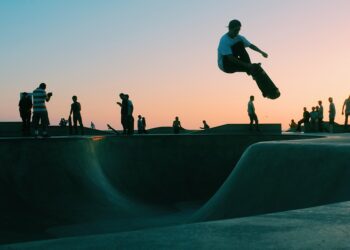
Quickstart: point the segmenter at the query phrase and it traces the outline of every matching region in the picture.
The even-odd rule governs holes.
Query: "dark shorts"
[[[46,111],[42,111],[44,112],[35,112],[34,111],[32,120],[34,127],[38,127],[40,121],[43,127],[47,127],[49,124],[48,112]]]
[[[237,59],[243,62],[247,63],[251,63],[250,57],[249,56],[242,42],[239,42],[237,43],[231,47],[232,53],[233,56]],[[224,56],[223,59],[223,64],[224,72],[229,73],[241,72],[245,72],[247,71],[246,68],[239,66],[232,62],[230,62],[227,56]]]

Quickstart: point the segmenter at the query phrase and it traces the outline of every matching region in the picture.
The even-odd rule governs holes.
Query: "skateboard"
[[[114,132],[114,133],[119,135],[120,133],[108,124],[107,123],[107,127]]]
[[[273,82],[261,66],[262,65],[258,64],[257,65],[256,69],[252,72],[252,76],[253,78],[256,82],[258,86],[261,91],[263,96],[270,99],[276,99],[280,96],[280,92]]]

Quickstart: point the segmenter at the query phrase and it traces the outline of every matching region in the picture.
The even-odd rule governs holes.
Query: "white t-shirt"
[[[254,105],[252,101],[249,101],[248,104],[248,109],[247,110],[249,115],[253,115],[255,113],[255,109]]]
[[[232,54],[232,50],[231,47],[235,44],[239,42],[243,42],[244,47],[249,47],[251,44],[246,38],[240,35],[238,35],[234,38],[232,39],[227,33],[221,37],[220,42],[218,48],[218,65],[221,70],[223,70],[223,57],[226,55],[230,55]]]

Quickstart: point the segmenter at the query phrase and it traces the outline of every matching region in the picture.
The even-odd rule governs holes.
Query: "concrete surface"
[[[119,233],[67,238],[55,240],[33,242],[20,244],[7,245],[0,248],[4,250],[32,250],[79,249],[83,250],[92,249],[148,249],[152,250],[163,249],[226,249],[293,249],[350,249],[350,218],[349,214],[350,208],[350,202],[346,202],[323,206],[257,216],[206,222],[159,228]]]
[[[16,138],[0,139],[0,194],[2,201],[0,205],[0,240],[3,249],[200,249],[312,248],[347,248],[348,217],[349,203],[336,203],[350,200],[350,163],[350,138],[349,134],[328,135],[324,138],[308,137],[293,133],[280,135],[253,134],[247,135],[146,135],[130,137],[116,136],[55,137],[48,139]],[[272,214],[268,213],[315,206],[334,203],[321,207]],[[246,217],[259,214],[265,214],[260,216]],[[8,245],[17,242],[28,242]]]

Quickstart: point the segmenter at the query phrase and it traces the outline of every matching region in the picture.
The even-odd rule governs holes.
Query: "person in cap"
[[[245,72],[250,75],[252,71],[256,68],[258,64],[253,64],[248,53],[247,52],[246,48],[249,48],[259,53],[264,57],[267,58],[268,54],[260,49],[249,41],[243,36],[239,34],[241,27],[240,21],[236,20],[230,20],[228,27],[228,32],[221,37],[218,48],[218,66],[222,71],[226,73]]]

